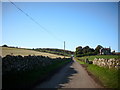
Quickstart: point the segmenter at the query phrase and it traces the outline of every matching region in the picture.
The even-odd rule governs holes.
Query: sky
[[[102,45],[104,47],[111,47],[112,50],[118,51],[118,3],[116,2],[14,2],[14,4],[34,19],[34,21],[31,20],[31,19],[9,2],[3,2],[2,5],[2,45],[5,44],[9,46],[15,46],[29,48],[56,48],[63,49],[64,43],[65,40],[66,49],[68,50],[75,51],[75,48],[79,46],[85,47],[86,46],[91,46],[89,47],[94,48],[98,45]],[[33,22],[35,21],[38,23]]]

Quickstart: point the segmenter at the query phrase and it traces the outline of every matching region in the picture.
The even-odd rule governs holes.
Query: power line
[[[35,23],[41,28],[48,33],[55,39],[56,39],[61,42],[64,42],[59,38],[54,35],[54,34],[49,31],[38,22],[32,17],[20,8],[14,3],[12,1],[8,0],[12,5],[13,5],[20,11],[24,14]]]

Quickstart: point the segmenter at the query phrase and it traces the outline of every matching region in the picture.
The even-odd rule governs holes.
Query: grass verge
[[[105,68],[104,67],[100,67],[92,64],[90,65],[88,65],[87,70],[90,72],[99,79],[106,88],[118,88],[118,70]]]
[[[84,64],[86,63],[79,60],[76,61],[79,62],[80,64]]]
[[[94,76],[103,84],[105,88],[118,88],[119,84],[118,86],[118,80],[119,76],[118,78],[119,74],[118,76],[118,70],[114,69],[110,69],[102,67],[100,67],[96,65],[91,64],[87,64],[79,60],[76,61],[80,63],[80,64],[84,64],[85,67],[86,65],[86,70],[92,74]]]

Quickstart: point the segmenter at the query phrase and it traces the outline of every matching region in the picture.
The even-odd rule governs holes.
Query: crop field
[[[102,58],[107,59],[114,58],[118,59],[120,57],[117,55],[93,55],[95,56],[90,56],[78,57],[76,57],[80,59],[84,59],[88,58],[88,60],[92,60],[91,61],[95,59],[96,58]]]
[[[63,58],[64,56],[52,54],[43,52],[41,52],[30,50],[25,49],[21,48],[12,48],[6,47],[2,47],[2,57],[5,57],[7,55],[12,55],[16,56],[19,55],[23,56],[34,55],[38,56],[42,55],[43,56],[47,56],[52,58],[56,58],[60,57]],[[1,47],[0,46],[0,48],[1,48]]]

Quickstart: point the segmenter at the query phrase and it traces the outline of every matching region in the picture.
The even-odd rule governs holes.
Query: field
[[[76,58],[83,59],[89,58],[87,59],[91,61],[94,60],[96,58],[104,58],[104,59],[117,58],[115,59],[119,58],[118,55],[93,55],[95,56],[90,56],[78,57]]]
[[[38,55],[47,56],[52,58],[56,58],[60,57],[63,58],[64,56],[52,54],[48,53],[40,52],[32,50],[29,50],[21,48],[12,48],[6,47],[2,47],[2,57],[5,57],[7,55],[11,55],[11,54],[15,56],[19,55],[23,56],[34,55]]]

